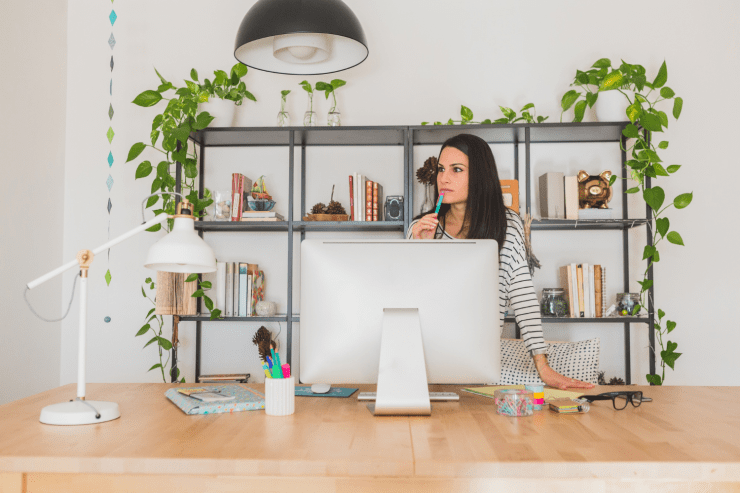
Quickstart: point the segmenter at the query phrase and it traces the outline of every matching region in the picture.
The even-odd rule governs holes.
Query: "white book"
[[[360,221],[359,196],[359,191],[360,185],[359,180],[360,176],[359,173],[354,173],[353,180],[353,197],[355,209],[355,214],[354,221]]]
[[[238,311],[239,303],[239,263],[234,261],[232,269],[232,276],[233,280],[232,282],[233,290],[231,294],[233,301],[233,307],[232,316],[238,317],[239,313]]]
[[[233,316],[233,262],[226,262],[225,289],[225,312],[224,316],[229,317]]]
[[[248,298],[248,289],[247,284],[248,280],[247,271],[247,263],[240,263],[239,266],[239,317],[244,317],[248,316],[247,310]]]
[[[575,309],[572,316],[578,318],[580,317],[579,310],[579,292],[577,276],[577,264],[573,263],[571,265],[571,277],[573,289],[573,301]]]
[[[565,212],[565,218],[575,220],[579,219],[578,213],[579,207],[579,195],[577,177],[575,176],[566,176],[564,179],[564,190]]]
[[[593,263],[592,265],[589,265],[589,271],[590,293],[590,307],[591,317],[596,317],[595,296],[596,296],[595,291],[595,271]]]
[[[602,317],[606,316],[607,305],[606,298],[607,300],[606,293],[606,286],[605,279],[606,281],[605,270],[605,266],[602,265],[601,273],[602,287]]]
[[[360,174],[359,177],[359,199],[360,209],[359,220],[363,222],[365,221],[365,205],[366,189],[365,191],[366,185],[366,177]]]
[[[226,262],[217,262],[216,283],[216,308],[221,310],[222,316],[225,316],[225,294]]]
[[[247,299],[247,316],[253,316],[252,308],[253,286],[253,274],[247,275],[247,290],[248,294]]]
[[[590,302],[591,294],[591,283],[589,275],[589,271],[590,267],[588,263],[583,263],[583,281],[584,303],[584,318],[594,317],[591,311],[591,300]]]

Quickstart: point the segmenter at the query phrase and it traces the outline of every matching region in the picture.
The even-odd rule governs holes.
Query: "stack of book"
[[[256,211],[246,210],[242,212],[241,221],[285,221],[285,218],[280,214],[274,211]]]
[[[260,270],[252,270],[247,267],[252,264],[233,262],[217,262],[216,281],[215,285],[216,291],[216,308],[220,309],[223,317],[250,317],[256,314],[255,306],[258,301],[264,300],[264,272]]]
[[[355,172],[354,174],[349,176],[350,210],[350,220],[362,222],[379,221],[383,221],[383,186],[376,182],[371,181],[365,176]]]
[[[198,382],[203,383],[230,383],[234,382],[239,383],[248,383],[249,373],[242,373],[240,374],[223,374],[201,375],[198,378]]]
[[[572,318],[600,318],[605,316],[606,308],[605,267],[586,263],[580,264],[573,263],[560,268],[560,284],[568,296],[570,313]]]

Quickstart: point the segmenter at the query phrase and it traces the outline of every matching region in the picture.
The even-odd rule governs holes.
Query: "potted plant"
[[[341,126],[341,115],[336,109],[337,104],[335,92],[337,88],[346,85],[346,81],[338,79],[335,79],[328,83],[322,82],[317,82],[315,88],[320,91],[325,91],[325,94],[327,101],[330,95],[333,97],[333,103],[329,110],[327,122],[329,126]]]
[[[244,65],[238,62],[232,68],[229,74],[222,70],[214,70],[214,80],[204,79],[202,84],[198,84],[198,72],[193,68],[190,74],[193,81],[185,81],[191,91],[197,91],[199,95],[204,95],[199,99],[200,111],[208,111],[214,119],[209,126],[222,127],[232,126],[236,107],[241,106],[246,98],[256,102],[255,96],[247,90],[245,82],[240,79],[247,74],[248,68]]]
[[[277,123],[278,127],[284,127],[290,125],[290,117],[289,113],[285,109],[285,105],[287,101],[287,95],[292,91],[288,90],[281,90],[281,104],[280,111],[277,117]]]
[[[650,209],[651,215],[648,230],[652,236],[652,245],[645,246],[643,259],[649,261],[640,281],[640,303],[634,307],[633,313],[638,313],[654,281],[647,278],[652,265],[661,260],[657,246],[664,240],[676,245],[684,245],[681,235],[676,231],[670,231],[670,221],[664,214],[671,206],[679,210],[687,207],[693,199],[693,192],[679,194],[671,202],[665,203],[665,192],[662,187],[653,185],[647,187],[646,178],[663,179],[677,172],[682,167],[678,165],[665,166],[658,152],[669,147],[669,142],[663,139],[655,146],[654,138],[668,128],[669,120],[667,113],[659,109],[658,103],[672,101],[672,116],[677,120],[682,112],[683,100],[667,85],[667,63],[662,64],[656,76],[651,82],[647,80],[645,67],[624,62],[617,68],[613,68],[609,59],[601,58],[587,71],[577,71],[574,83],[580,90],[567,91],[561,101],[563,112],[575,104],[575,121],[581,121],[586,105],[592,106],[607,93],[622,96],[626,101],[624,115],[630,122],[623,131],[625,145],[624,149],[628,157],[626,164],[631,178],[638,185],[627,190],[627,194],[640,193]],[[654,326],[660,348],[661,374],[646,374],[647,382],[659,386],[665,381],[665,367],[674,368],[675,361],[683,354],[676,352],[678,344],[669,340],[664,343],[663,337],[671,333],[676,327],[676,321],[664,320],[665,312],[658,308]],[[610,186],[616,181],[617,175],[612,175]],[[592,91],[590,87],[598,87],[597,91]]]
[[[313,110],[313,98],[314,90],[311,84],[307,80],[303,80],[300,84],[307,94],[308,98],[308,106],[307,110],[304,115],[303,124],[305,126],[316,126],[316,114]]]
[[[488,119],[478,122],[473,120],[474,116],[471,109],[461,104],[461,116],[460,120],[455,120],[451,118],[444,124],[449,125],[459,124],[463,125],[470,124],[508,124],[517,123],[521,121],[528,123],[541,123],[547,120],[550,116],[537,116],[534,103],[527,103],[520,111],[522,115],[518,115],[516,111],[508,107],[498,106],[504,116],[495,120]],[[435,121],[433,125],[444,125],[439,121]],[[430,122],[422,122],[421,125],[428,125]]]

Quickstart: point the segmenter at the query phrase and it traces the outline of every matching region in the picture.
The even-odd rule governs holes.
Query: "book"
[[[365,190],[365,221],[373,221],[372,215],[373,201],[372,203],[373,191],[373,182],[371,180],[367,180]]]
[[[568,300],[569,310],[570,317],[574,317],[575,311],[573,291],[572,292],[573,286],[571,278],[570,265],[560,266],[559,272],[560,276],[560,285],[564,290]]]
[[[249,274],[247,277],[247,282],[248,290],[246,299],[247,301],[247,316],[253,316],[254,314],[252,299],[253,299],[253,290],[254,274]]]
[[[226,266],[226,262],[217,262],[216,283],[216,308],[220,310],[223,316],[227,315],[226,314],[225,309],[225,300]]]
[[[233,316],[233,268],[234,264],[231,262],[226,262],[225,289],[225,309],[224,316],[229,317]]]
[[[579,219],[578,215],[579,207],[579,199],[578,182],[576,176],[566,176],[564,179],[564,191],[565,213],[565,219],[575,220]]]
[[[242,218],[243,200],[243,186],[244,182],[242,179],[243,175],[239,173],[232,173],[232,198],[231,221],[238,221]]]
[[[549,401],[549,409],[556,412],[563,414],[577,413],[582,412],[581,404],[571,399],[565,398],[560,398]]]
[[[584,295],[583,272],[583,268],[582,264],[577,264],[577,284],[579,305],[578,309],[579,317],[583,318],[585,313],[584,302]]]
[[[518,180],[500,180],[505,208],[506,207],[519,214],[519,185]]]
[[[595,310],[595,316],[599,318],[603,317],[602,302],[602,269],[601,265],[594,265],[594,282],[595,290],[594,288]]]
[[[606,296],[606,282],[605,284],[606,276],[605,274],[606,270],[603,265],[601,268],[601,272],[602,306],[602,317],[606,316],[607,305]]]
[[[383,196],[383,186],[376,182],[373,185],[373,191],[372,220],[377,221],[382,220],[383,216],[382,210],[383,202],[382,204]]]
[[[595,267],[593,264],[589,264],[589,272],[588,274],[589,278],[590,294],[589,298],[590,304],[590,317],[597,317],[596,313],[595,292]]]
[[[572,293],[574,300],[574,310],[571,314],[572,317],[579,317],[580,311],[580,303],[578,295],[577,269],[577,265],[574,263],[570,263],[571,269],[570,269],[572,285]]]
[[[203,388],[198,389],[177,389],[180,393],[207,403],[214,402],[222,402],[236,399],[234,395],[226,395]]]
[[[243,218],[239,221],[241,222],[283,222],[286,220],[281,216],[279,217],[258,217],[253,218],[251,217],[247,218]]]
[[[200,375],[198,379],[199,382],[214,381],[238,381],[243,383],[247,383],[247,381],[251,375],[248,373],[241,373],[237,374],[222,374]]]
[[[184,395],[175,388],[168,389],[165,393],[166,397],[184,412],[188,415],[200,415],[207,414],[230,413],[241,411],[265,409],[265,395],[242,384],[231,384],[229,385],[221,385],[210,387],[210,390],[214,391],[226,396],[232,396],[235,398],[227,402],[212,402],[214,403],[203,402],[190,396]]]
[[[584,307],[584,317],[588,318],[592,317],[591,311],[590,309],[591,305],[590,298],[591,294],[589,272],[589,264],[586,263],[582,264],[583,272],[583,277]]]
[[[249,210],[247,203],[248,198],[251,194],[251,191],[253,183],[251,179],[247,178],[243,173],[241,176],[242,184],[241,182],[242,198],[241,206],[242,212],[242,216],[245,211]]]
[[[232,273],[233,283],[232,281],[233,290],[231,295],[233,299],[233,305],[232,316],[238,317],[239,312],[239,265],[238,261],[233,263]]]
[[[578,209],[578,219],[583,220],[599,220],[612,219],[612,209],[592,208],[587,209]]]
[[[561,219],[565,218],[564,209],[565,200],[564,195],[564,174],[561,172],[551,172],[543,174],[539,178],[539,189],[540,213],[542,218]]]
[[[367,181],[366,177],[360,174],[359,183],[359,204],[358,202],[359,209],[359,213],[360,221],[362,222],[366,221],[365,209],[366,193],[366,181]]]
[[[354,197],[353,176],[354,175],[349,175],[349,192],[350,214],[350,221],[355,221]]]
[[[248,283],[247,267],[247,263],[239,263],[239,288],[238,317],[244,317],[248,316],[248,311],[247,307],[248,299],[248,293],[249,291],[247,283]]]
[[[242,221],[246,220],[250,220],[256,218],[275,218],[275,217],[283,219],[284,217],[276,211],[253,211],[244,211],[242,215]]]
[[[258,270],[255,275],[252,284],[252,292],[251,296],[252,302],[252,313],[256,315],[256,304],[260,301],[264,301],[265,283],[265,276],[264,271]]]

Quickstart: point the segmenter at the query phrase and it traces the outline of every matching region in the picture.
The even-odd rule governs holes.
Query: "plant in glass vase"
[[[587,71],[577,71],[574,84],[586,93],[576,90],[570,90],[563,96],[561,104],[564,112],[576,103],[574,121],[581,121],[586,105],[593,106],[600,94],[606,91],[621,93],[626,99],[625,115],[630,121],[623,131],[623,149],[629,157],[625,164],[631,177],[638,185],[627,190],[628,194],[640,193],[651,211],[648,227],[651,242],[645,247],[643,257],[648,263],[641,280],[640,302],[633,309],[633,314],[639,313],[641,306],[646,306],[652,284],[652,266],[661,259],[656,245],[665,240],[676,245],[684,246],[682,236],[676,231],[670,231],[670,221],[663,213],[672,206],[678,210],[687,207],[693,199],[693,192],[679,194],[669,204],[665,205],[665,191],[659,186],[651,186],[650,179],[662,179],[675,173],[682,167],[676,164],[665,166],[657,151],[669,148],[668,140],[661,140],[656,147],[653,142],[653,134],[668,128],[669,120],[667,113],[659,109],[658,103],[673,100],[672,115],[677,120],[682,112],[683,100],[667,85],[667,66],[664,61],[652,83],[647,80],[645,67],[639,65],[629,64],[623,61],[619,68],[613,68],[609,59],[601,58]],[[665,379],[665,366],[674,369],[675,361],[683,354],[676,352],[678,344],[669,340],[664,344],[663,338],[676,329],[676,322],[666,319],[664,323],[665,311],[657,309],[657,319],[652,315],[658,342],[660,346],[661,374],[649,374],[645,376],[650,384],[662,385]],[[612,175],[610,185],[616,181],[617,175]],[[595,93],[589,86],[598,87]]]
[[[292,91],[288,90],[281,90],[281,107],[277,117],[277,125],[280,127],[290,126],[290,117],[289,113],[285,111],[285,105],[287,101],[287,95]]]
[[[324,91],[327,101],[330,95],[333,97],[333,103],[329,110],[328,117],[328,126],[341,126],[341,114],[336,109],[337,104],[335,91],[340,87],[346,85],[346,81],[338,79],[334,79],[329,83],[321,82],[317,82],[315,88],[320,91]]]
[[[304,80],[300,84],[307,94],[308,98],[308,109],[304,115],[303,126],[316,126],[316,115],[313,109],[313,97],[314,91],[312,85],[308,81]]]

